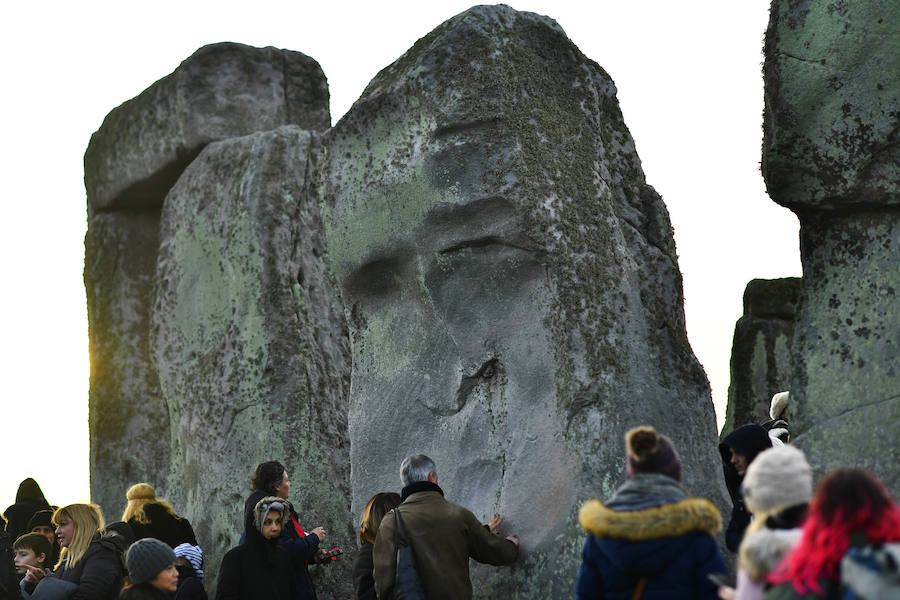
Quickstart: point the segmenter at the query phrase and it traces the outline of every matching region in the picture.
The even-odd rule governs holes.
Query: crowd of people
[[[724,438],[719,448],[732,509],[725,533],[726,548],[736,554],[736,577],[729,581],[729,570],[714,536],[723,528],[719,510],[707,499],[691,497],[681,484],[681,460],[671,439],[646,425],[625,434],[625,481],[607,501],[591,500],[582,505],[578,518],[587,535],[575,584],[575,600],[602,599],[787,599],[900,598],[896,572],[900,551],[900,509],[879,481],[861,470],[844,469],[829,473],[814,489],[812,471],[804,453],[790,444],[786,393],[773,398],[770,422],[740,426]],[[188,520],[179,514],[146,482],[128,488],[121,520],[107,525],[97,504],[50,505],[33,478],[21,482],[14,504],[5,511],[0,530],[0,600],[208,600],[204,584],[203,551]],[[411,455],[400,464],[401,493],[378,492],[365,504],[358,532],[359,545],[352,564],[353,596],[356,600],[404,598],[462,600],[473,596],[469,560],[498,566],[515,564],[519,553],[519,538],[499,535],[500,515],[483,525],[472,512],[445,499],[434,462],[425,455]],[[322,525],[305,531],[289,496],[291,482],[282,463],[270,460],[257,466],[243,510],[243,534],[219,565],[216,600],[316,600],[316,588],[308,570],[310,564],[329,565],[342,551],[322,547],[327,533]]]

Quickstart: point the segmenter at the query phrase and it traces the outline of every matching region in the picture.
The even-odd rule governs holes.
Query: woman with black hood
[[[279,545],[278,540],[283,528],[290,517],[286,502],[275,496],[265,496],[255,505],[245,525],[245,537],[243,542],[226,553],[220,566],[216,596],[216,600],[294,600],[299,597],[297,580],[288,551]]]
[[[725,533],[726,547],[733,552],[737,552],[744,534],[751,520],[751,514],[745,506],[740,487],[747,469],[759,453],[773,445],[767,431],[762,426],[755,424],[747,424],[735,430],[723,439],[719,446],[720,453],[722,457],[725,482],[733,504],[732,514]]]
[[[279,461],[268,461],[258,465],[251,480],[252,493],[245,504],[245,530],[249,532],[253,509],[263,497],[270,496],[278,497],[286,509],[285,524],[280,533],[278,544],[289,552],[292,564],[297,576],[300,600],[316,600],[315,587],[309,574],[307,563],[316,561],[324,552],[319,550],[319,544],[325,539],[325,530],[320,526],[306,533],[300,524],[298,515],[293,506],[287,499],[290,491],[290,481],[285,467]]]
[[[22,535],[29,532],[28,527],[29,521],[35,513],[41,510],[47,510],[51,508],[36,481],[29,477],[21,482],[18,489],[15,503],[6,509],[4,515],[8,523],[6,531],[13,541]]]

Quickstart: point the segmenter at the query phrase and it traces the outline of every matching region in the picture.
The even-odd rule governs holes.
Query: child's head
[[[49,562],[52,549],[50,543],[43,535],[35,533],[29,533],[19,537],[14,543],[15,559],[15,563],[16,571],[23,576],[26,572],[25,565],[45,569],[49,567]]]
[[[187,543],[182,543],[174,548],[174,552],[176,557],[175,564],[179,566],[189,567],[189,571],[192,570],[195,576],[199,578],[203,578],[204,572],[202,568],[203,564],[203,552],[200,546],[194,546]]]

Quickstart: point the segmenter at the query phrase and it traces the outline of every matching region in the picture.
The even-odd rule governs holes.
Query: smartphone
[[[730,578],[728,574],[722,573],[709,573],[707,576],[709,580],[710,580],[714,583],[719,587],[727,587],[736,588],[736,582]]]

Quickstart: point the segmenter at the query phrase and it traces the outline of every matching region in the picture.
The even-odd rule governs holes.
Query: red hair
[[[890,497],[881,483],[866,472],[854,469],[835,470],[821,481],[812,500],[799,544],[778,566],[768,578],[769,582],[777,584],[792,581],[794,589],[802,595],[810,591],[823,594],[818,582],[820,578],[839,580],[839,567],[841,559],[850,547],[851,533],[862,532],[869,543],[891,542],[900,541],[900,508]]]

